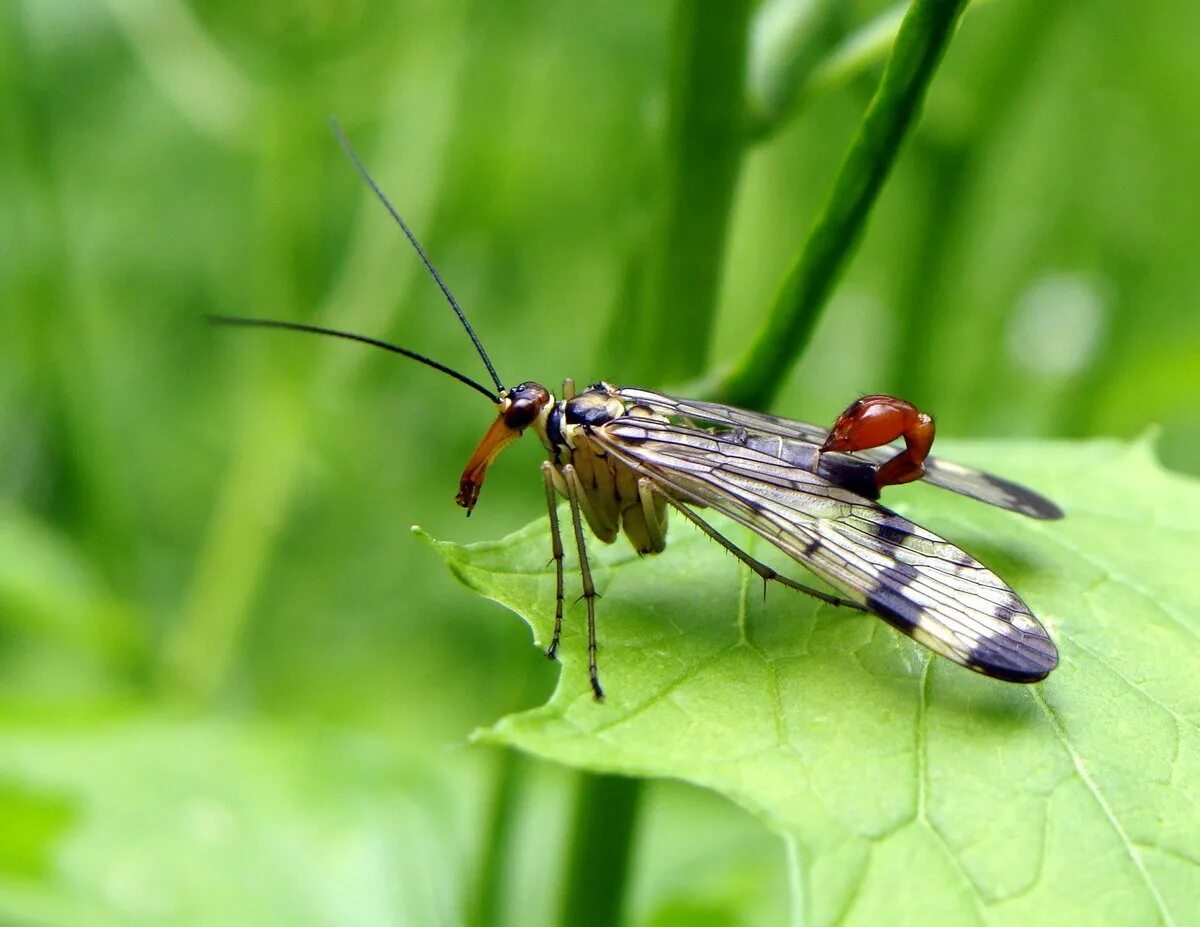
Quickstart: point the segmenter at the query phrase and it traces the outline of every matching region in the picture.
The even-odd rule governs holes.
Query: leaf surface
[[[503,719],[479,736],[560,763],[588,770],[680,779],[717,791],[741,805],[785,839],[793,868],[796,922],[806,924],[1190,924],[1200,908],[1200,621],[1200,484],[1162,470],[1147,444],[974,443],[940,448],[945,456],[1021,481],[1055,499],[1068,513],[1061,522],[1036,522],[922,486],[891,489],[886,504],[973,553],[1012,584],[1051,631],[1063,658],[1046,682],[1027,687],[988,680],[931,655],[872,616],[835,609],[778,587],[767,590],[741,565],[677,516],[666,553],[641,560],[625,545],[590,544],[599,593],[600,672],[609,698],[596,705],[587,689],[583,609],[568,555],[568,599],[560,684],[546,705]],[[552,629],[554,582],[545,517],[500,541],[468,546],[432,541],[457,578],[526,619],[541,647]],[[804,571],[731,522],[714,521],[733,541],[803,581]]]

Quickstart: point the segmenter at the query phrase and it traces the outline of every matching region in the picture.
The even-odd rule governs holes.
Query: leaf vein
[[[1063,722],[1036,688],[1031,687],[1029,691],[1034,701],[1046,715],[1051,728],[1066,750],[1080,779],[1091,794],[1128,854],[1153,901],[1164,923],[1170,927],[1174,927],[1175,922],[1158,888],[1146,867],[1138,847],[1131,839],[1121,824],[1111,806],[1092,777],[1081,757],[1070,740]]]

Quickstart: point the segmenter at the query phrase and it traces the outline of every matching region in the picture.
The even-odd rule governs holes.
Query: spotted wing
[[[849,597],[936,653],[983,674],[1012,682],[1033,682],[1044,678],[1057,664],[1057,650],[1048,635],[1014,591],[990,570],[955,546],[886,509],[808,471],[766,454],[719,438],[708,432],[647,418],[626,416],[588,431],[600,447],[653,482],[673,501],[711,507],[754,531]]]
[[[776,455],[803,465],[801,458],[811,445],[822,446],[829,431],[817,426],[764,413],[753,412],[722,404],[674,398],[648,390],[630,387],[618,389],[618,393],[623,400],[647,406],[660,414],[703,427],[743,429],[751,434],[779,438],[782,444]],[[1005,479],[931,456],[925,460],[924,481],[983,502],[1039,519],[1059,519],[1064,514],[1056,504],[1035,492]],[[821,458],[862,460],[876,467],[894,455],[896,448],[884,447],[857,452],[853,455],[825,454]]]

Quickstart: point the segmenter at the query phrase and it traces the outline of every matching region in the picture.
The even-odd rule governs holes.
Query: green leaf
[[[1200,595],[1193,567],[1200,558],[1200,486],[1160,468],[1147,444],[957,444],[945,455],[1022,481],[1052,496],[1068,513],[1062,522],[1036,522],[922,486],[890,489],[887,503],[973,552],[1012,584],[1051,630],[1063,661],[1046,682],[1029,688],[990,680],[934,657],[872,616],[835,610],[780,588],[764,592],[744,567],[677,518],[669,550],[659,557],[640,559],[625,545],[591,545],[599,592],[600,669],[609,698],[594,704],[586,685],[582,605],[567,606],[561,683],[547,705],[503,719],[480,736],[571,767],[641,776],[672,777],[710,788],[734,800],[783,837],[788,844],[797,921],[807,924],[929,924],[1188,923],[1200,904]],[[521,614],[543,646],[551,630],[554,586],[545,518],[500,541],[468,546],[433,542],[456,576],[477,592]],[[770,546],[725,522],[716,523],[737,542],[770,559]]]

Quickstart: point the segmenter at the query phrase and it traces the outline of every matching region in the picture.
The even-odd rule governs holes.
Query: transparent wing
[[[644,405],[659,413],[704,427],[743,429],[750,433],[781,439],[780,457],[802,466],[806,446],[821,447],[829,431],[817,426],[772,415],[744,410],[722,404],[674,398],[648,390],[629,387],[616,391],[623,400]],[[931,456],[925,460],[924,481],[978,500],[1039,519],[1059,519],[1063,514],[1059,507],[1041,495],[1005,479]],[[857,459],[878,467],[895,453],[895,448],[884,447],[857,452],[853,455],[825,454],[822,458]]]
[[[851,598],[936,653],[986,675],[1014,682],[1033,682],[1044,678],[1057,663],[1057,650],[1047,634],[1015,592],[990,570],[955,546],[877,504],[771,455],[721,440],[707,432],[638,416],[626,416],[589,431],[592,441],[653,482],[677,501],[711,507],[751,529]]]

